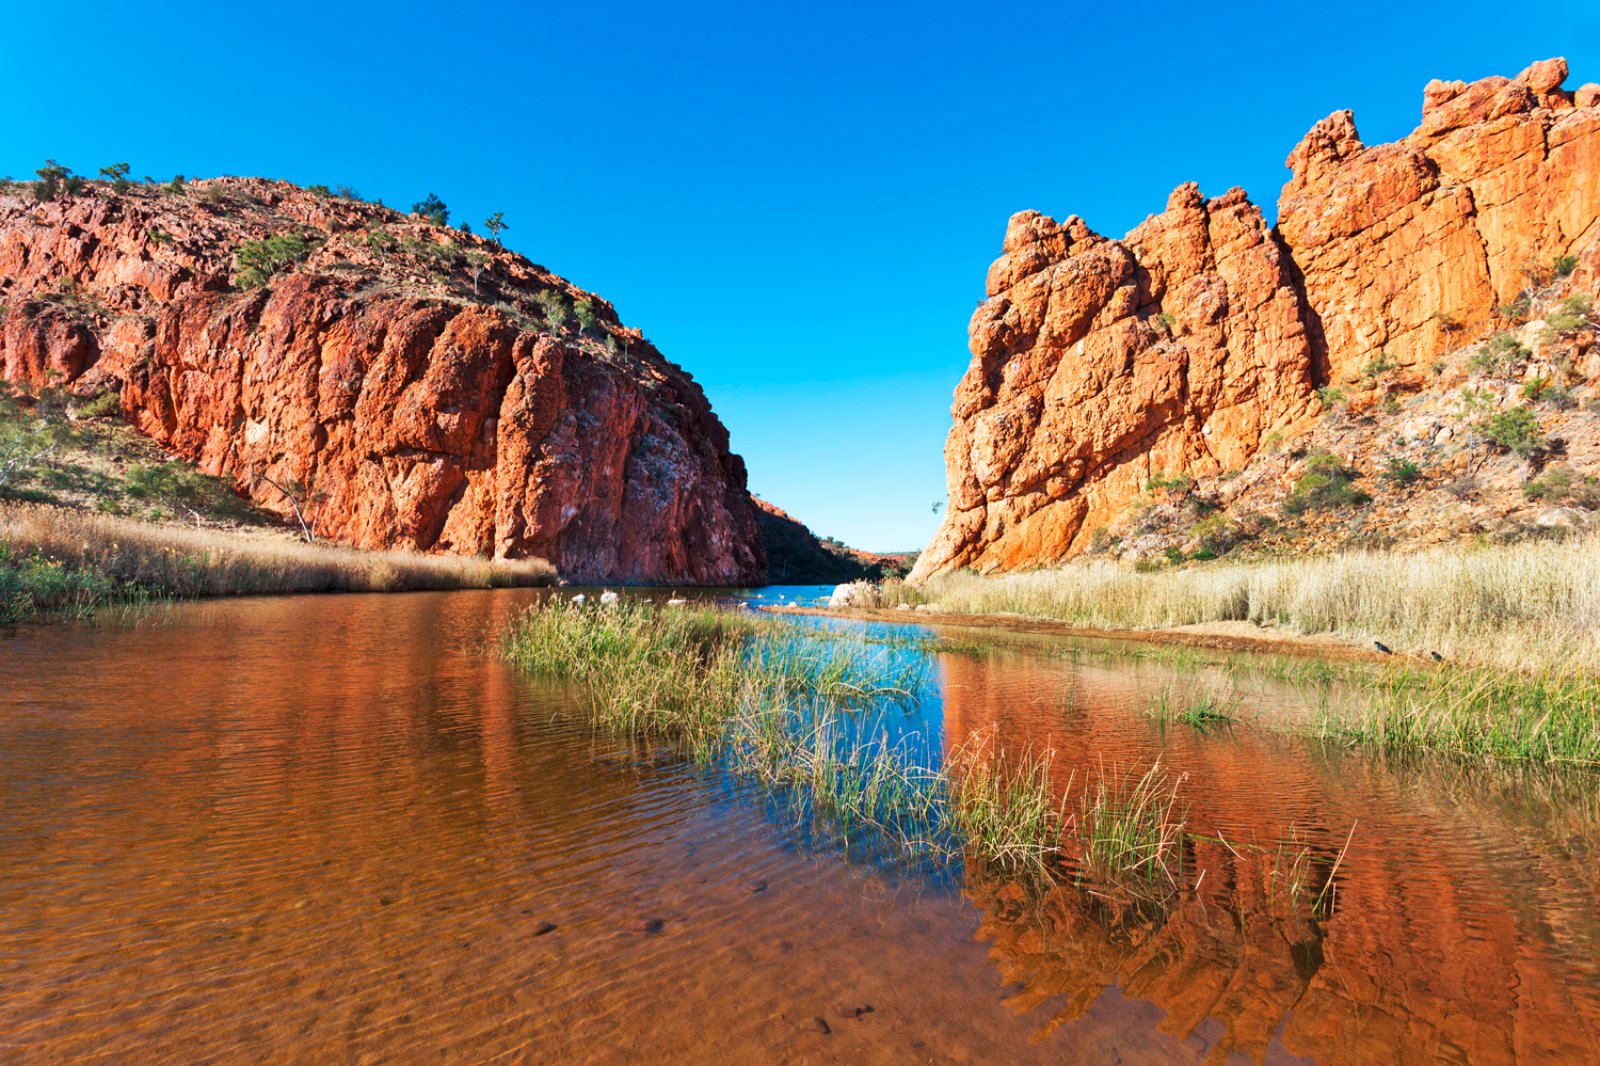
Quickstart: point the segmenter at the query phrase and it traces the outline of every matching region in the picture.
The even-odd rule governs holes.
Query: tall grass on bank
[[[1329,634],[1367,642],[1378,639],[1400,651],[1425,656],[1434,651],[1456,661],[1519,669],[1552,667],[1600,673],[1600,536],[1477,548],[1436,548],[1408,554],[1357,552],[1313,558],[1208,564],[1145,574],[1108,561],[1090,561],[1049,570],[994,576],[961,572],[936,576],[920,587],[891,582],[884,587],[885,603],[933,603],[950,612],[1013,613],[1098,628],[1161,628],[1222,621],[1244,621],[1308,635]]]
[[[671,742],[695,763],[716,766],[787,796],[804,814],[825,819],[846,842],[865,837],[903,857],[949,861],[957,858],[1050,874],[1061,873],[1064,858],[1079,875],[1100,882],[1169,890],[1178,883],[1184,830],[1172,788],[1157,767],[1138,779],[1112,775],[1085,782],[1076,809],[1053,789],[1048,754],[993,751],[984,739],[971,740],[936,765],[907,738],[892,742],[884,717],[897,702],[913,699],[923,683],[928,658],[918,650],[882,645],[860,632],[804,627],[791,621],[705,609],[672,610],[635,602],[602,609],[552,602],[528,608],[502,638],[502,655],[528,673],[573,681],[583,688],[598,726]]]
[[[510,561],[402,552],[371,552],[333,546],[306,544],[275,537],[205,531],[35,504],[0,503],[0,592],[16,615],[141,597],[178,598],[247,594],[482,588],[553,583],[554,570],[541,560]]]
[[[1324,705],[1313,728],[1319,737],[1395,752],[1436,751],[1463,757],[1600,768],[1600,677],[1548,672],[1537,674],[1489,670],[1421,670],[1398,668],[1385,671],[1373,681],[1369,697],[1349,705]]]

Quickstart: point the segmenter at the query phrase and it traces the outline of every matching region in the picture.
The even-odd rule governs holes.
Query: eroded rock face
[[[1014,215],[970,329],[972,361],[955,394],[946,452],[950,499],[943,526],[916,566],[914,580],[948,569],[1010,570],[1055,563],[1087,547],[1094,533],[1127,509],[1151,476],[1213,473],[1243,467],[1271,433],[1292,436],[1322,410],[1315,390],[1324,383],[1359,392],[1364,369],[1380,357],[1400,368],[1424,367],[1478,328],[1558,255],[1578,255],[1580,274],[1600,266],[1600,86],[1565,92],[1565,61],[1550,59],[1511,79],[1428,85],[1421,128],[1399,143],[1367,148],[1346,111],[1319,122],[1288,158],[1293,177],[1283,191],[1275,230],[1239,189],[1206,201],[1192,183],[1175,190],[1166,208],[1117,241],[1093,233],[1076,216],[1059,224],[1035,211]]]
[[[1349,110],[1336,113],[1316,125],[1286,160],[1293,174],[1279,198],[1279,229],[1304,278],[1306,296],[1326,338],[1325,377],[1340,388],[1359,382],[1363,368],[1381,355],[1401,367],[1426,366],[1438,358],[1453,336],[1471,335],[1489,322],[1495,306],[1513,300],[1534,272],[1547,271],[1554,257],[1593,248],[1600,201],[1600,90],[1592,85],[1571,94],[1559,88],[1568,73],[1564,59],[1537,63],[1515,79],[1496,77],[1470,84],[1431,82],[1425,91],[1421,126],[1396,144],[1364,147]]]
[[[172,452],[236,482],[267,507],[286,508],[282,493],[252,475],[307,484],[325,497],[319,525],[326,536],[357,545],[548,559],[570,580],[738,584],[761,579],[766,565],[743,466],[700,388],[599,299],[490,243],[359,202],[322,198],[281,183],[219,178],[176,195],[143,188],[116,195],[106,189],[52,204],[0,193],[0,367],[9,379],[35,386],[51,377],[81,392],[117,389],[127,419]],[[268,287],[242,290],[229,282],[235,251],[243,242],[289,231],[319,241],[306,261],[273,277]],[[545,304],[565,300],[567,319]]]

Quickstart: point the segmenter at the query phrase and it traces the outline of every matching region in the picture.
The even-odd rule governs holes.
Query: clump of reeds
[[[1532,674],[1503,670],[1448,668],[1439,670],[1420,670],[1400,667],[1383,673],[1371,687],[1369,700],[1352,706],[1324,704],[1315,725],[1319,737],[1393,751],[1432,750],[1463,756],[1513,761],[1600,766],[1600,678],[1552,671]]]
[[[1169,686],[1164,686],[1152,696],[1148,712],[1149,716],[1162,724],[1180,723],[1198,728],[1221,724],[1231,724],[1238,720],[1236,699],[1209,692],[1194,693],[1185,699],[1179,697]]]
[[[983,739],[969,740],[936,766],[907,736],[894,742],[879,716],[887,705],[917,697],[927,670],[926,649],[884,646],[862,631],[825,629],[789,620],[706,609],[664,609],[642,601],[601,608],[554,602],[529,607],[502,637],[502,655],[529,672],[580,684],[598,726],[673,742],[692,762],[713,764],[787,796],[802,813],[827,821],[845,841],[868,836],[900,855],[945,861],[959,858],[1053,876],[1065,855],[1082,875],[1103,883],[1169,890],[1181,877],[1183,822],[1176,800],[1177,786],[1158,767],[1131,777],[1117,773],[1086,776],[1077,807],[1068,804],[1076,774],[1059,794],[1051,785],[1051,753],[996,751]]]
[[[935,576],[920,587],[886,581],[881,594],[882,603],[935,603],[946,612],[1009,613],[1056,619],[1093,628],[1162,628],[1222,621],[1244,621],[1303,634],[1332,634],[1370,645],[1372,639],[1425,658],[1432,651],[1454,661],[1519,669],[1546,668],[1600,673],[1600,535],[1581,538],[1478,548],[1443,547],[1410,553],[1349,552],[1319,557],[1224,563],[1145,573],[1105,560],[1081,562],[1055,569],[996,576],[959,572]]]
[[[1073,828],[1082,870],[1097,880],[1122,883],[1141,882],[1155,893],[1175,890],[1180,886],[1185,862],[1186,819],[1177,794],[1185,775],[1172,779],[1157,761],[1141,773],[1102,770],[1096,781],[1081,792]]]
[[[0,545],[6,546],[0,568],[20,569],[25,560],[40,560],[64,573],[76,574],[80,584],[105,586],[108,602],[133,590],[140,596],[183,598],[226,595],[353,591],[398,591],[543,585],[553,583],[555,570],[542,560],[501,560],[395,551],[368,551],[323,544],[308,544],[273,535],[208,531],[43,505],[0,503]]]

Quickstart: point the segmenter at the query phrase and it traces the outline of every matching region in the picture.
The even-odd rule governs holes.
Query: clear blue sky
[[[1600,77],[1600,9],[1585,2],[1527,14],[1504,2],[1172,5],[666,3],[458,4],[362,3],[154,3],[9,4],[0,56],[0,98],[7,100],[0,173],[26,177],[49,155],[85,172],[125,159],[139,176],[246,174],[352,186],[402,208],[434,190],[465,220],[505,211],[509,245],[603,296],[702,383],[750,468],[752,488],[825,534],[878,550],[920,547],[937,525],[930,504],[945,497],[942,451],[951,392],[967,363],[965,329],[1010,214],[1023,208],[1080,216],[1115,237],[1163,206],[1173,186],[1194,179],[1209,196],[1241,184],[1272,216],[1286,154],[1314,121],[1349,106],[1368,144],[1401,136],[1415,125],[1427,80],[1514,73],[1536,59],[1565,54],[1573,68],[1568,88]]]

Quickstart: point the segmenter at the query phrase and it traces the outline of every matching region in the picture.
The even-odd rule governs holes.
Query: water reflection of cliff
[[[980,932],[1006,982],[1021,984],[1012,1005],[1040,1016],[1038,1038],[1062,1037],[1109,987],[1162,1009],[1164,1032],[1206,1047],[1213,1062],[1238,1053],[1257,1063],[1295,1057],[1316,1061],[1593,1061],[1600,1052],[1600,984],[1594,960],[1600,929],[1593,849],[1599,840],[1595,781],[1423,765],[1396,766],[1257,728],[1220,733],[1157,726],[1142,713],[1154,686],[1190,683],[1176,674],[1069,665],[1034,656],[943,657],[947,748],[976,733],[993,735],[1008,749],[1054,750],[1056,779],[1104,765],[1146,763],[1157,753],[1184,781],[1192,830],[1267,847],[1267,851],[1196,842],[1186,892],[1163,908],[1128,906],[1069,884],[1040,887],[968,871],[967,891],[982,913]],[[1273,880],[1272,849],[1292,831],[1326,861],[1360,824],[1338,876],[1335,904],[1315,912],[1304,900],[1287,906]]]

